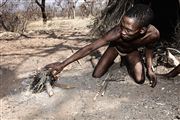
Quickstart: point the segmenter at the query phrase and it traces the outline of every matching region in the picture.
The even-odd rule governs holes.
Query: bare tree
[[[31,15],[29,9],[31,8],[30,3],[31,2],[16,0],[9,0],[1,7],[0,8],[0,27],[2,31],[8,31],[22,33],[26,30],[27,24],[29,19],[32,18],[33,13],[31,11]],[[24,9],[22,9],[22,4],[24,5]]]
[[[1,2],[0,7],[2,7],[6,4],[8,0],[4,0],[6,1],[2,1],[2,4]]]
[[[41,9],[43,21],[44,25],[47,21],[47,16],[45,6],[45,0],[41,0],[41,4],[38,0],[35,0],[35,1],[37,4]]]
[[[76,0],[74,3],[74,0],[67,0],[68,2],[68,18],[70,18],[74,19],[75,17],[75,8],[76,2],[79,0]]]
[[[7,2],[6,0],[6,4],[3,4],[0,8],[0,12],[1,10],[0,15],[0,22],[1,26],[4,30],[13,32],[17,30],[17,27],[20,21],[20,20],[17,14],[15,14],[17,13],[12,11],[19,6],[17,5],[19,4],[15,4],[15,3],[11,1],[12,2]]]
[[[82,18],[83,17],[89,17],[87,16],[91,15],[95,17],[101,12],[101,10],[105,8],[107,0],[84,0],[84,2],[79,6]]]
[[[62,10],[63,14],[63,16],[66,12],[69,19],[70,18],[74,19],[76,14],[75,15],[76,3],[79,1],[77,0],[55,0],[57,6],[59,6]]]
[[[40,18],[41,18],[41,10],[39,10],[39,8],[35,2],[33,1],[35,0],[32,0],[30,3],[26,2],[24,6],[26,9],[25,14],[26,12],[26,16],[25,17],[29,20],[36,20]]]
[[[93,12],[96,0],[84,0],[84,1],[87,5],[89,8],[90,13],[93,17],[94,15],[94,10]]]
[[[88,8],[85,4],[86,3],[83,3],[79,6],[80,10],[80,11],[82,18],[87,17],[88,17],[90,12]]]
[[[55,0],[55,4],[61,8],[61,16],[65,17],[68,10],[68,5],[66,0]]]
[[[68,18],[74,19],[76,14],[75,13],[76,3],[79,1],[77,0],[67,0],[68,4]]]

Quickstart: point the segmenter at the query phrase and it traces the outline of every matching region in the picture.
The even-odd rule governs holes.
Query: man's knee
[[[98,78],[102,77],[102,75],[98,73],[95,73],[95,71],[92,75],[93,78]]]
[[[135,72],[129,69],[129,71],[128,71],[130,76],[132,77],[137,84],[143,84],[145,81],[145,76],[143,70],[142,72],[134,73]]]
[[[144,76],[142,77],[135,77],[134,80],[137,84],[143,84],[145,81],[145,77]]]

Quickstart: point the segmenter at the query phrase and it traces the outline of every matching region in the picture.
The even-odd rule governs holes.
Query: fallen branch
[[[78,87],[74,85],[61,84],[60,84],[56,82],[54,85],[54,86],[65,89],[72,89]]]
[[[108,80],[111,76],[110,77],[108,72],[107,78],[106,76],[105,80],[103,80],[100,86],[100,89],[99,90],[93,99],[95,101],[100,94],[102,95],[100,96],[104,96],[105,92],[107,88],[107,86],[109,82]]]
[[[175,51],[180,54],[180,51],[174,48],[167,48],[165,49]]]

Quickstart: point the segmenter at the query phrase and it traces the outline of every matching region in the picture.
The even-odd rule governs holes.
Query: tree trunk
[[[73,0],[69,0],[68,3],[68,18],[74,19],[75,17],[75,4],[76,4]]]
[[[3,28],[7,31],[9,31],[9,30],[6,26],[3,20],[0,19],[0,22]]]
[[[95,1],[92,1],[91,4],[90,11],[92,16],[94,16],[94,7]]]
[[[44,23],[46,24],[47,20],[47,15],[46,14],[45,7],[41,7],[42,14],[43,22]]]
[[[46,24],[47,20],[47,15],[45,9],[45,0],[42,0],[41,3],[41,5],[38,0],[35,0],[35,1],[37,4],[41,9],[42,17],[43,19],[43,23]]]

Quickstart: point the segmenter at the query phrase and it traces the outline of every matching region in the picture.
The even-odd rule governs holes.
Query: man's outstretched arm
[[[116,27],[111,30],[105,35],[101,38],[88,45],[87,45],[79,50],[68,58],[61,63],[59,62],[54,63],[47,65],[46,64],[46,68],[50,68],[54,71],[56,71],[56,74],[60,73],[63,69],[65,67],[71,63],[80,59],[88,55],[92,52],[103,46],[108,44],[110,42],[116,40],[120,37],[120,29],[118,26]]]

